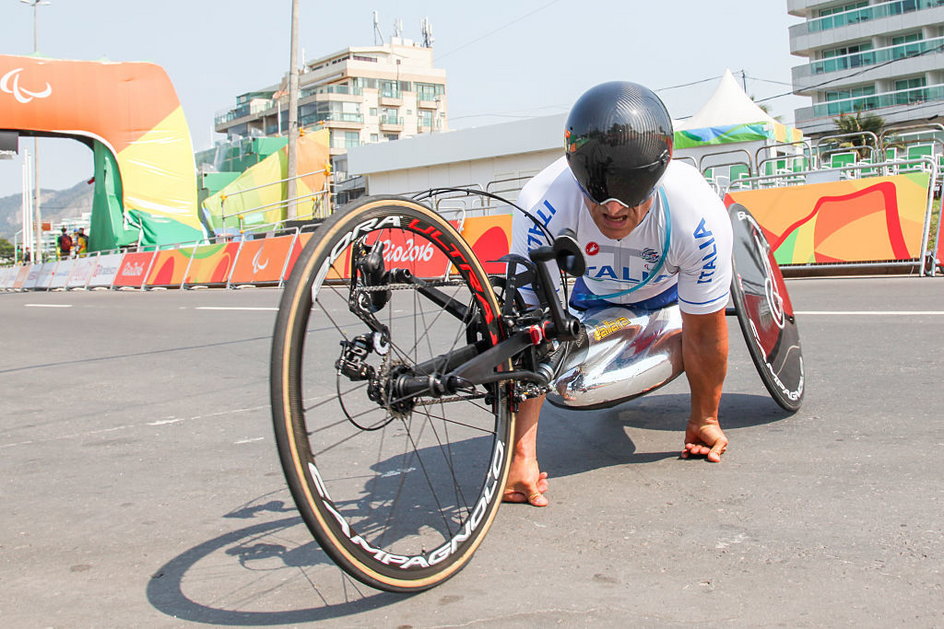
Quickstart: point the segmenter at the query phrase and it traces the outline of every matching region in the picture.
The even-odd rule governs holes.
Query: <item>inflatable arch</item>
[[[189,129],[173,85],[164,70],[155,64],[79,61],[0,55],[0,129],[18,132],[24,136],[66,137],[80,140],[93,150],[95,185],[90,234],[90,250],[104,250],[131,244],[157,245],[198,240],[206,235],[197,210],[195,167]]]

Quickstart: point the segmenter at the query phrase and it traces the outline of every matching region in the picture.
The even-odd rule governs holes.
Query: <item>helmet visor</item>
[[[601,204],[614,200],[628,207],[634,207],[645,201],[651,194],[661,176],[671,154],[666,149],[659,159],[651,163],[629,168],[616,165],[614,161],[598,162],[593,168],[585,168],[588,164],[583,160],[570,160],[578,184],[585,195],[594,203]],[[573,163],[582,161],[585,163]]]

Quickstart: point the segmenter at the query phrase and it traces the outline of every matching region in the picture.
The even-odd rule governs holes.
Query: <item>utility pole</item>
[[[33,158],[34,182],[34,202],[35,222],[33,252],[32,261],[37,262],[43,262],[42,242],[41,197],[39,170],[38,137],[34,137]],[[38,55],[38,6],[52,4],[47,0],[19,0],[25,4],[31,6],[33,10],[33,54]]]
[[[291,17],[289,93],[288,108],[287,183],[286,190],[287,198],[286,219],[291,220],[297,218],[297,184],[296,180],[297,172],[298,107],[298,92],[299,84],[298,61],[298,20],[299,0],[292,0]]]

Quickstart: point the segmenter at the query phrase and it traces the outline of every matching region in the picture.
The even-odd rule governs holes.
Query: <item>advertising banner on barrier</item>
[[[12,289],[20,268],[19,266],[12,266],[0,269],[0,289],[4,289],[7,290]]]
[[[38,289],[48,289],[59,263],[59,261],[50,261],[42,264],[40,275],[36,287]]]
[[[24,289],[29,290],[35,289],[38,283],[41,273],[43,264],[34,264],[30,266],[28,274],[23,286]]]
[[[191,247],[185,250],[171,249],[158,251],[155,257],[145,283],[148,286],[179,286],[183,280],[185,271],[190,260],[190,253],[195,248]]]
[[[96,267],[87,285],[89,288],[94,287],[110,287],[114,282],[118,272],[119,267],[122,262],[123,254],[116,253],[96,257]]]
[[[792,265],[850,262],[904,261],[920,258],[930,179],[930,173],[918,172],[884,177],[874,177],[799,186],[730,192],[725,197],[726,206],[735,201],[747,207],[759,223],[774,251],[777,262],[782,265]]]
[[[512,217],[508,214],[466,218],[463,224],[462,235],[471,246],[489,273],[500,273],[504,271],[505,264],[497,261],[510,251]],[[439,277],[454,270],[444,254],[437,249],[426,239],[419,239],[418,244],[407,232],[397,231],[395,236],[385,240],[384,259],[388,269],[399,266],[408,268],[417,276],[423,278]],[[350,262],[338,260],[327,278],[336,278],[342,273],[347,276]],[[375,232],[372,239],[368,239],[368,244],[372,244],[381,232]]]
[[[477,256],[484,264],[487,273],[502,273],[505,269],[505,263],[495,262],[509,253],[511,240],[512,214],[507,214],[467,218],[463,223],[462,235],[465,240],[470,243]]]
[[[239,242],[230,242],[225,244],[203,245],[187,252],[191,257],[183,284],[188,285],[197,284],[202,285],[225,284],[229,278],[239,246]]]
[[[89,257],[82,257],[74,259],[71,272],[66,282],[66,288],[74,288],[85,287],[94,273],[96,266],[96,257],[91,256]]]
[[[280,237],[252,240],[248,240],[243,243],[229,282],[233,284],[274,283],[279,281],[296,236],[282,236]]]
[[[21,290],[25,283],[29,273],[31,266],[29,265],[25,265],[17,268],[17,273],[15,278],[13,282],[12,288],[16,290]]]
[[[60,260],[53,273],[52,278],[48,286],[51,289],[60,288],[64,288],[73,268],[74,260],[72,259],[65,259]]]
[[[144,283],[149,268],[153,259],[157,252],[152,251],[129,253],[124,254],[121,264],[118,268],[113,286],[128,286],[141,287]]]

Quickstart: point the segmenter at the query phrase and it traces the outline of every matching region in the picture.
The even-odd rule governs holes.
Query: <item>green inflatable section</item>
[[[122,202],[122,187],[120,174],[116,160],[110,149],[97,140],[93,140],[94,178],[94,188],[90,230],[89,251],[103,251],[136,244],[138,239],[138,231],[125,223]]]

